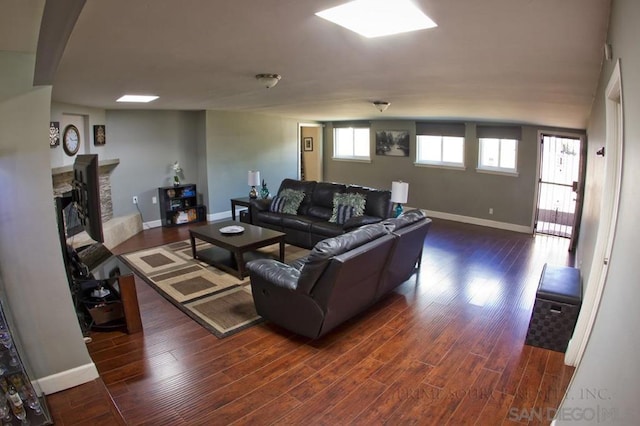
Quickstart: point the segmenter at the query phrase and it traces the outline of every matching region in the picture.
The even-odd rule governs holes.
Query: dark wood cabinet
[[[206,220],[206,209],[204,205],[198,204],[198,198],[197,189],[195,184],[185,184],[175,186],[158,188],[161,219],[163,226],[174,226],[189,223],[204,221]]]

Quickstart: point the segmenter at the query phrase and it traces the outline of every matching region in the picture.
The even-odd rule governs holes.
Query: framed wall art
[[[410,145],[409,130],[381,130],[376,132],[376,155],[408,157],[410,153]]]
[[[53,148],[59,146],[60,142],[60,123],[51,121],[50,124],[49,132],[50,142],[50,147]]]
[[[94,145],[104,145],[106,142],[106,129],[105,125],[95,125],[93,126],[94,138]]]
[[[313,151],[313,138],[311,137],[304,137],[303,140],[303,147],[304,151]]]

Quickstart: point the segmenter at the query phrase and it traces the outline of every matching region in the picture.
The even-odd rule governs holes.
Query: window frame
[[[513,176],[519,176],[518,165],[518,157],[519,139],[510,137],[478,137],[478,157],[477,172],[499,174]],[[482,164],[482,159],[484,140],[498,140],[498,165],[500,164],[501,160],[500,156],[502,155],[502,145],[503,141],[515,141],[514,160],[514,168],[495,166],[491,166]]]
[[[466,158],[466,138],[462,136],[432,135],[422,134],[416,134],[416,151],[415,164],[416,166],[445,168],[462,170],[466,170],[465,156]],[[419,158],[422,151],[421,146],[421,138],[440,138],[440,161],[434,160],[420,160]],[[461,140],[462,144],[462,155],[461,162],[450,162],[442,160],[443,157],[445,138],[456,138]]]
[[[369,162],[371,162],[371,128],[362,126],[350,126],[346,127],[333,127],[333,151],[332,160],[341,161]],[[349,156],[340,156],[336,154],[337,150],[338,138],[336,137],[337,131],[346,129],[350,129],[352,132],[351,144],[352,144],[353,151],[355,154],[355,130],[366,130],[368,133],[368,142],[367,146],[368,150],[368,156],[359,156],[355,155]]]

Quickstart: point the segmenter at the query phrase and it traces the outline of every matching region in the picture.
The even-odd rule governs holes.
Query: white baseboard
[[[231,210],[230,210],[228,211],[227,211],[216,213],[207,214],[207,220],[209,221],[230,220],[231,216]],[[236,213],[236,218],[238,218],[239,210],[237,210]]]
[[[528,226],[509,223],[501,222],[478,218],[465,216],[442,212],[440,212],[423,209],[429,217],[437,218],[471,224],[501,229],[523,233],[533,234],[533,230]]]
[[[162,225],[162,221],[160,220],[154,220],[156,221],[144,222],[143,225],[143,229],[149,229],[159,227],[163,226]]]
[[[65,390],[94,380],[100,376],[93,362],[72,369],[41,378],[35,381],[44,394],[50,394]]]
[[[459,222],[506,230],[523,233],[533,234],[533,230],[528,226],[490,220],[441,212],[423,209],[426,212],[427,216],[437,218]],[[210,221],[228,220],[231,216],[231,210],[230,210],[217,213],[207,214],[207,220]],[[409,210],[414,207],[405,207],[405,211]],[[236,210],[236,217],[238,216],[240,209]]]

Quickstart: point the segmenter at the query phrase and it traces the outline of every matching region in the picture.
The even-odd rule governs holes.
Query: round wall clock
[[[76,126],[72,125],[67,125],[64,130],[62,144],[63,142],[63,148],[66,154],[70,156],[74,155],[78,152],[80,145],[80,134]]]

